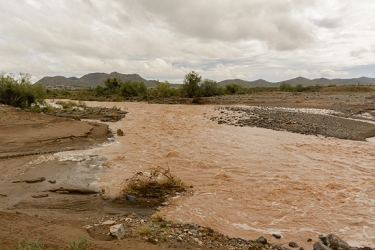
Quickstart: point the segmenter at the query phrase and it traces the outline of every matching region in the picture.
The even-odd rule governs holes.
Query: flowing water
[[[122,129],[126,135],[116,138],[116,143],[85,151],[89,154],[96,154],[108,158],[98,184],[105,188],[107,193],[114,195],[119,193],[124,180],[139,172],[157,166],[169,166],[174,174],[193,187],[194,194],[177,197],[166,207],[161,210],[167,219],[191,222],[210,227],[230,236],[256,240],[261,235],[272,241],[271,233],[279,233],[284,237],[279,240],[273,239],[273,243],[287,243],[295,240],[299,245],[311,248],[306,242],[307,238],[317,239],[317,234],[335,233],[352,245],[360,246],[364,245],[375,246],[375,143],[352,141],[303,135],[257,128],[220,125],[208,119],[215,114],[214,106],[164,105],[155,105],[143,103],[115,103],[118,108],[129,111],[126,118],[116,123],[109,123],[113,130]],[[88,102],[87,105],[113,107],[114,103],[102,103]]]

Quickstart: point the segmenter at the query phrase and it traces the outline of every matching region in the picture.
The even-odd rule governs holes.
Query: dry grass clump
[[[157,198],[163,198],[170,195],[175,195],[176,193],[185,192],[187,188],[185,184],[182,181],[171,174],[169,166],[165,168],[159,166],[149,169],[148,173],[140,172],[136,173],[133,177],[127,180],[125,185],[121,192],[124,194],[134,194],[138,197]]]

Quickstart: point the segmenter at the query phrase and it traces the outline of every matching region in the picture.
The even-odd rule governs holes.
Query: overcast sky
[[[81,76],[88,73],[97,72],[109,73],[115,71],[126,74],[137,73],[146,79],[165,80],[175,83],[182,83],[183,76],[193,70],[197,71],[202,77],[218,81],[239,78],[245,80],[264,79],[270,81],[280,81],[295,77],[302,76],[312,79],[321,77],[334,78],[375,77],[375,0],[369,0],[110,0],[0,0],[0,71],[7,73],[30,73],[34,82],[45,76]]]

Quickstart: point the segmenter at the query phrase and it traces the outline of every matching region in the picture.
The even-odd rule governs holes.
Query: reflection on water
[[[100,183],[108,193],[115,195],[120,191],[123,181],[139,171],[146,171],[149,167],[169,165],[174,173],[188,184],[194,186],[194,196],[182,196],[174,200],[171,205],[161,210],[169,219],[196,223],[213,228],[230,236],[254,239],[263,235],[274,242],[286,244],[290,241],[296,241],[301,246],[311,246],[306,243],[307,238],[316,239],[317,234],[335,233],[353,245],[366,244],[375,246],[375,180],[373,176],[375,155],[374,144],[366,142],[350,141],[297,134],[256,128],[219,125],[209,120],[214,113],[214,106],[154,105],[142,103],[116,103],[117,107],[126,108],[129,112],[122,121],[109,124],[113,130],[122,129],[126,136],[116,138],[116,143],[107,146],[89,150],[89,154],[97,154],[108,159],[104,166],[105,170],[100,176]],[[271,233],[279,233],[284,237],[279,240],[270,238]],[[93,105],[112,107],[114,103],[87,103]]]

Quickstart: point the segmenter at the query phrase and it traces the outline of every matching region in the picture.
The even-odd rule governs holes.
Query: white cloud
[[[306,70],[305,69],[301,70],[295,70],[289,69],[285,71],[282,74],[282,76],[286,77],[290,77],[292,78],[301,76],[302,77],[309,77],[310,73]]]
[[[324,69],[319,72],[320,76],[326,77],[341,76],[347,76],[349,75],[348,72],[342,71],[335,71],[331,69]]]
[[[137,73],[148,79],[179,81],[191,70],[198,70],[204,78],[219,80],[242,77],[246,80],[263,79],[277,82],[280,77],[314,77],[330,75],[339,76],[357,76],[358,72],[367,76],[371,71],[375,47],[371,37],[375,37],[375,17],[372,12],[375,8],[375,1],[369,0],[354,1],[346,0],[291,0],[287,1],[271,0],[230,0],[182,1],[171,0],[145,1],[115,0],[111,1],[91,0],[66,1],[62,0],[27,0],[23,1],[1,0],[0,8],[0,70],[13,73],[28,72],[38,78],[48,75],[80,76],[92,72],[106,72]]]

